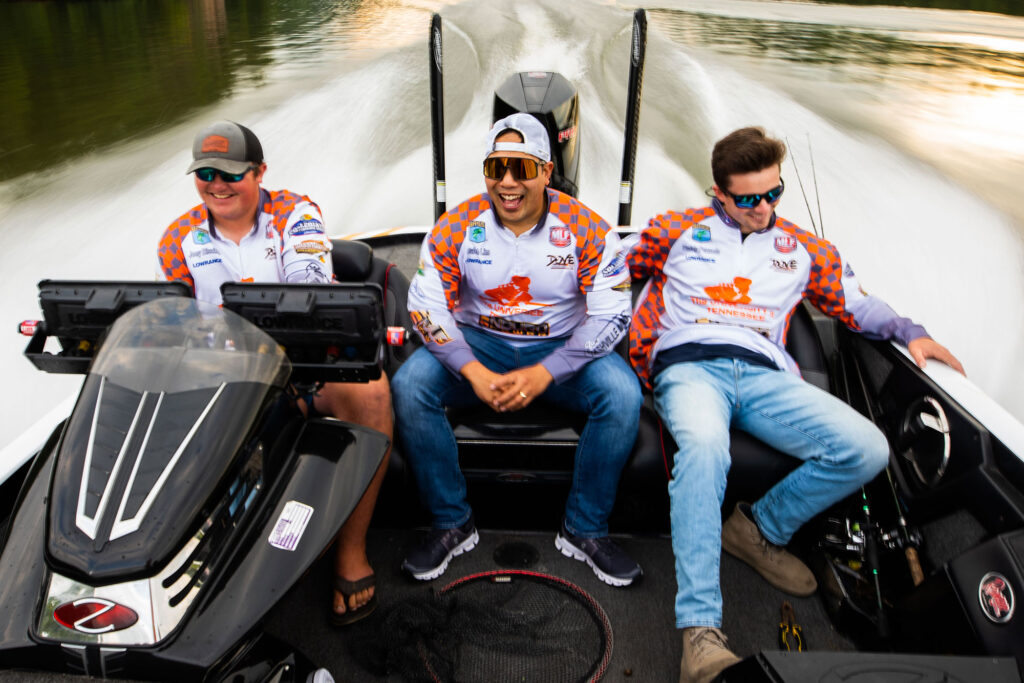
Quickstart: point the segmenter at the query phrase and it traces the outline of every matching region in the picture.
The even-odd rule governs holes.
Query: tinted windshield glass
[[[270,336],[232,312],[191,299],[171,297],[159,299],[137,307],[121,316],[113,325],[99,352],[90,372],[104,376],[110,381],[132,390],[170,393],[217,386],[223,383],[244,381],[283,386],[290,372],[290,364],[281,348]]]

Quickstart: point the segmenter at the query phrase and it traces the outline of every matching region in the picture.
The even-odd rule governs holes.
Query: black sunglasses
[[[491,157],[484,160],[483,165],[483,170],[485,177],[495,180],[501,180],[507,171],[510,171],[516,180],[533,180],[539,175],[541,164],[532,159],[516,157]]]
[[[202,182],[212,182],[218,174],[224,182],[233,183],[241,181],[248,172],[256,170],[258,166],[252,166],[240,173],[229,173],[222,170],[206,167],[195,170],[195,174]]]
[[[742,208],[751,208],[755,207],[764,199],[770,204],[776,203],[780,198],[784,191],[784,183],[780,177],[780,184],[764,193],[760,194],[734,194],[725,189],[721,190],[727,195],[732,198],[737,207]]]

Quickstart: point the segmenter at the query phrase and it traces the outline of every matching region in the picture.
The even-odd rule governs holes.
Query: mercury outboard
[[[575,197],[578,193],[579,157],[579,99],[577,89],[562,75],[554,72],[533,71],[516,73],[505,80],[495,92],[492,122],[514,113],[523,112],[532,114],[543,124],[548,132],[554,165],[551,186],[555,189]]]

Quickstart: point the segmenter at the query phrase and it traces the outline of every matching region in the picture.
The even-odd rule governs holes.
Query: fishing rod
[[[633,183],[634,179],[641,95],[646,49],[647,18],[645,10],[641,8],[634,11],[633,20],[630,69],[629,74],[622,169],[619,196],[619,204],[618,225],[629,225],[631,220]]]
[[[819,237],[824,238],[823,227],[820,233],[809,203],[798,167],[794,157],[790,154],[790,159],[795,170],[798,182],[811,222],[814,234]],[[787,148],[792,148],[787,136],[785,139]],[[817,182],[815,177],[815,190],[817,193]],[[812,159],[812,174],[814,173],[813,168],[813,156]],[[819,203],[819,215],[820,213],[820,201]],[[808,144],[809,146],[809,137]]]
[[[820,195],[813,155],[813,151],[810,142],[809,133],[807,133],[807,144],[812,170],[812,178],[814,182],[814,188],[816,199],[818,214],[818,221],[821,227],[821,237],[825,239],[824,225],[820,199]]]
[[[446,210],[445,154],[444,145],[444,123],[442,41],[441,19],[439,14],[433,13],[431,20],[431,29],[429,35],[430,83],[431,123],[434,188],[434,221],[436,222]]]

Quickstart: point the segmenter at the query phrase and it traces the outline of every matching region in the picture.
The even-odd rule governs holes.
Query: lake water
[[[198,200],[185,173],[194,131],[211,120],[228,117],[251,126],[262,140],[269,164],[266,185],[306,192],[320,203],[333,234],[429,223],[432,217],[427,41],[430,13],[444,17],[448,197],[454,201],[482,190],[478,165],[494,88],[511,72],[533,69],[558,70],[579,87],[583,110],[581,198],[606,217],[616,217],[632,5],[618,2],[487,1],[197,0],[54,2],[0,2],[0,315],[10,333],[0,336],[0,364],[10,383],[0,402],[0,448],[76,388],[79,379],[40,374],[20,355],[26,340],[13,334],[16,321],[37,316],[36,282],[43,278],[153,278],[156,242],[167,223]],[[782,168],[788,189],[779,213],[811,230],[812,220],[852,263],[865,287],[926,327],[964,361],[969,377],[1021,420],[1024,413],[1024,208],[1016,186],[1024,181],[1024,24],[1016,1],[918,2],[916,7],[739,0],[661,0],[647,7],[650,25],[633,218],[638,227],[653,213],[705,203],[712,142],[736,127],[755,124],[788,141],[791,155]]]

